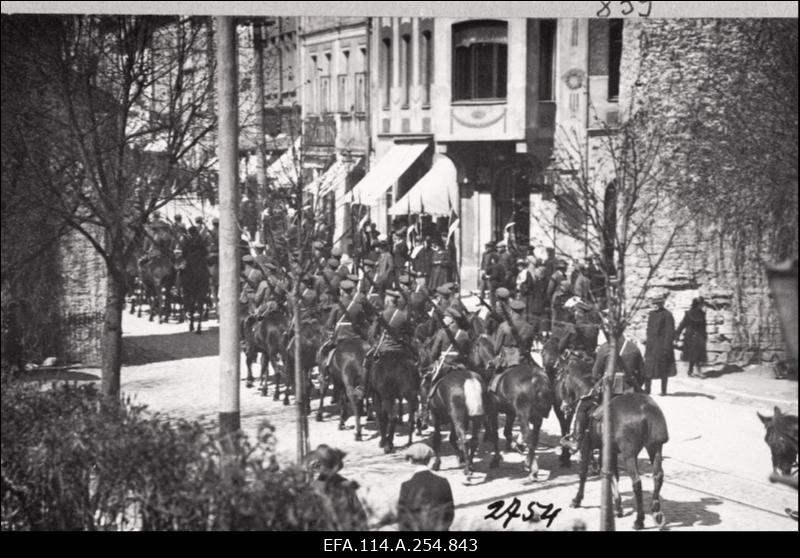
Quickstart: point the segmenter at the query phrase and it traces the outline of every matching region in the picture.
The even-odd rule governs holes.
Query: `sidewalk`
[[[702,393],[713,396],[718,401],[747,406],[771,414],[774,406],[780,407],[782,411],[794,414],[798,414],[798,382],[793,380],[780,380],[775,378],[770,364],[759,364],[740,367],[733,365],[720,365],[702,369],[707,376],[704,380],[687,376],[687,363],[678,362],[678,375],[669,381],[668,393],[683,391]]]

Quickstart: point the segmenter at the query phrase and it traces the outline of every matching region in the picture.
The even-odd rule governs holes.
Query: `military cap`
[[[402,297],[402,295],[399,291],[393,290],[387,290],[386,289],[385,294],[394,298],[398,299]]]
[[[485,243],[485,247],[495,247],[495,242],[491,241],[489,241]]]
[[[509,304],[510,308],[515,311],[519,312],[525,310],[526,306],[526,305],[523,301],[519,300],[511,300]]]
[[[356,287],[355,283],[349,280],[345,280],[340,283],[340,289],[347,291],[351,290]]]
[[[497,247],[505,247],[507,246],[507,242],[505,241],[501,241],[496,244]]]
[[[331,256],[333,257],[337,257],[337,258],[342,256],[342,248],[338,246],[336,246],[331,249]]]
[[[322,242],[318,241],[315,241],[313,242],[312,243],[312,247],[317,249],[321,249],[325,246],[324,245]]]
[[[566,261],[562,259],[558,259],[560,260],[557,260],[556,267],[558,269],[566,269],[568,266]]]
[[[405,452],[405,457],[407,461],[411,461],[417,463],[427,463],[434,455],[434,453],[430,446],[421,442],[417,442],[410,446]]]
[[[339,264],[339,260],[336,258],[331,257],[327,260],[327,264],[329,267],[338,268]]]
[[[265,268],[273,272],[277,272],[278,271],[278,267],[273,263],[269,261],[266,261],[263,265]]]
[[[204,223],[203,222],[203,218],[201,216],[197,216],[195,219],[195,223],[200,224]]]
[[[349,274],[351,275],[347,275],[347,279],[355,283],[356,283],[360,280],[359,276],[354,274]]]
[[[518,259],[516,263],[519,266],[527,266],[527,262],[526,259]]]
[[[581,300],[575,305],[575,309],[585,312],[589,312],[593,309],[592,308],[589,304]]]
[[[452,294],[452,292],[449,287],[446,284],[439,286],[436,290],[437,293],[441,295],[447,296]]]
[[[388,236],[385,234],[380,234],[378,237],[378,243],[383,244],[388,242]]]
[[[453,307],[446,308],[445,315],[449,316],[457,320],[462,318],[463,317],[461,313],[457,309]]]
[[[403,285],[407,285],[411,283],[411,279],[409,275],[400,275],[398,278],[398,282]]]
[[[254,261],[254,259],[252,255],[248,254],[242,257],[242,262],[247,263],[253,263]]]
[[[219,218],[215,217],[212,220],[212,224],[219,224]]]
[[[655,302],[663,302],[665,301],[667,297],[667,293],[663,291],[656,291],[656,292],[652,294],[648,297],[650,301]]]
[[[368,259],[365,259],[361,261],[364,266],[374,267],[376,264],[377,263],[372,260]]]
[[[311,304],[315,302],[317,298],[317,293],[314,289],[308,288],[301,294],[302,298],[306,303]]]
[[[495,293],[497,297],[504,300],[508,299],[511,295],[510,291],[507,288],[501,287],[497,289]]]

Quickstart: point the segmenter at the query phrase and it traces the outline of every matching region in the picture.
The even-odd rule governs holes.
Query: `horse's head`
[[[542,365],[549,377],[554,378],[557,363],[560,355],[559,346],[560,342],[558,337],[551,335],[544,344],[541,352],[542,358]]]
[[[561,362],[559,366],[556,388],[561,400],[561,410],[564,416],[571,416],[579,404],[582,397],[590,393],[594,385],[594,380],[592,376],[591,364],[583,360],[576,358],[570,358]]]
[[[774,416],[770,417],[756,413],[766,428],[765,441],[770,448],[772,455],[773,467],[782,474],[788,476],[792,474],[792,469],[797,465],[798,447],[798,417],[793,415],[786,415],[776,406],[774,410]]]
[[[490,378],[494,371],[495,363],[495,355],[492,341],[485,335],[481,335],[472,347],[472,360],[478,369],[478,371],[484,379]]]

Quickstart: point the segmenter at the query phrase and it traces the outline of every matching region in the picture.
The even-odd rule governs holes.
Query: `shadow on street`
[[[190,358],[198,358],[219,355],[218,327],[212,327],[204,330],[199,334],[187,331],[178,333],[154,335],[123,337],[123,365],[132,366]]]

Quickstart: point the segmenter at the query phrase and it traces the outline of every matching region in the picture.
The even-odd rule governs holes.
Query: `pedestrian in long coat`
[[[666,395],[668,378],[677,374],[674,356],[675,327],[673,315],[664,308],[665,295],[660,295],[651,299],[656,308],[649,313],[648,318],[644,369],[645,387],[645,392],[649,394],[652,379],[661,379],[661,395]]]
[[[702,297],[693,299],[691,307],[685,314],[676,331],[676,338],[680,337],[681,333],[685,331],[683,341],[682,360],[689,362],[688,375],[703,378],[706,376],[700,369],[701,363],[707,362],[706,343],[707,339],[706,324],[706,316],[703,307],[704,301]],[[693,372],[696,365],[697,373]]]
[[[433,250],[431,246],[431,241],[430,237],[425,237],[423,245],[416,250],[412,257],[413,267],[418,277],[424,277],[426,280],[426,284],[429,288],[433,265]]]

